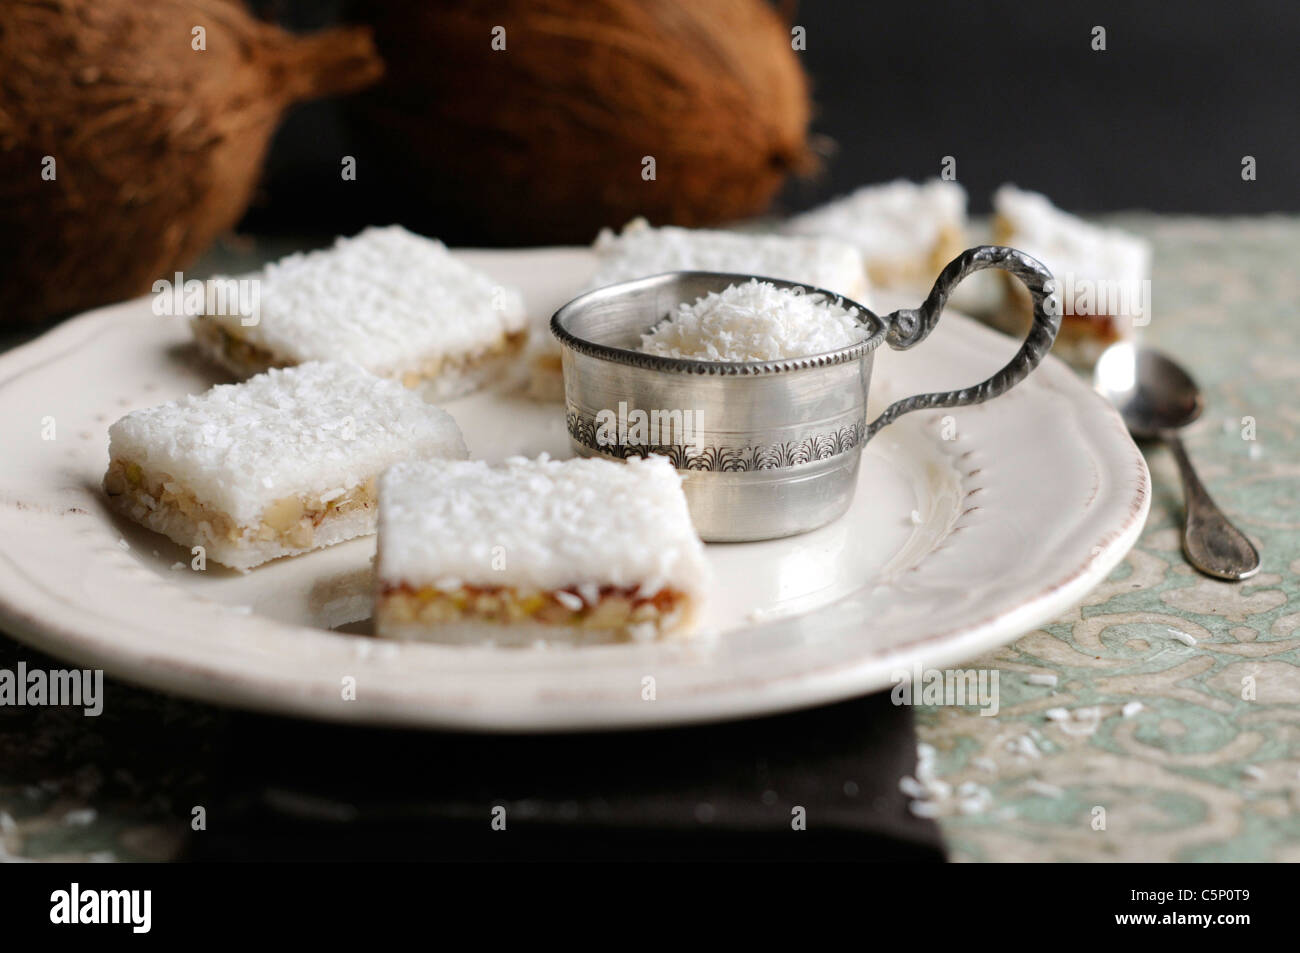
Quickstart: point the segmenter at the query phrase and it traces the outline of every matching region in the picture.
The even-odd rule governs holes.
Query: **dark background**
[[[774,211],[793,212],[865,184],[902,176],[920,180],[938,174],[943,155],[953,155],[975,213],[987,212],[990,193],[1004,180],[1045,192],[1061,207],[1086,212],[1144,209],[1161,212],[1237,214],[1300,210],[1297,158],[1300,151],[1300,5],[1293,1],[1025,3],[1021,2],[919,3],[848,0],[806,0],[795,8],[794,22],[807,28],[807,49],[801,56],[812,78],[816,111],[812,131],[829,153],[820,176],[789,184]],[[366,162],[366,142],[350,141],[331,104],[317,102],[293,112],[277,136],[259,200],[243,225],[244,230],[345,232],[401,215],[374,182],[339,183],[336,156],[351,153]],[[308,0],[265,0],[255,5],[265,18],[305,29],[334,21],[340,3]],[[1244,155],[1257,158],[1257,181],[1241,180]],[[1092,27],[1105,26],[1107,51],[1092,51]]]

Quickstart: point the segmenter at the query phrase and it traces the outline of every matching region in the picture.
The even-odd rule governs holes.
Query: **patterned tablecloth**
[[[1207,391],[1207,413],[1187,434],[1187,445],[1212,493],[1262,549],[1263,569],[1240,585],[1209,580],[1190,569],[1180,552],[1181,495],[1173,462],[1162,448],[1147,448],[1155,489],[1149,522],[1132,554],[1076,610],[969,665],[999,669],[1000,713],[987,718],[974,709],[919,708],[921,810],[938,815],[955,860],[1300,860],[1300,316],[1300,218],[1205,220],[1140,216],[1121,221],[1155,241],[1154,314],[1146,339],[1180,358]],[[0,858],[167,859],[182,850],[190,816],[231,716],[215,709],[115,686],[113,700],[90,732],[79,713],[55,708],[0,711]],[[0,636],[0,667],[45,665],[37,654]]]
[[[1300,860],[1300,266],[1300,222],[1292,218],[1217,220],[1140,217],[1120,222],[1154,240],[1153,316],[1144,338],[1183,361],[1206,391],[1207,411],[1185,436],[1189,452],[1215,498],[1261,549],[1260,574],[1240,584],[1212,580],[1191,569],[1180,552],[1182,501],[1176,466],[1164,448],[1144,446],[1154,485],[1150,517],[1138,544],[1109,578],[1068,615],[969,665],[999,669],[1001,707],[997,717],[983,717],[973,710],[932,707],[918,711],[924,779],[938,795],[931,798],[955,860]]]

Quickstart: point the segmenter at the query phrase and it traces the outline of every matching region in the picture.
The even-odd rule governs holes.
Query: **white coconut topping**
[[[721,362],[766,361],[798,358],[830,352],[862,341],[871,331],[857,308],[845,308],[821,294],[799,293],[756,279],[709,294],[690,304],[682,304],[679,309],[642,337],[641,352],[659,356]]]
[[[1055,208],[1046,196],[1004,184],[994,195],[994,211],[1011,233],[1003,240],[1041,261],[1056,276],[1058,289],[1065,293],[1067,281],[1077,297],[1086,290],[1090,295],[1108,290],[1098,282],[1111,282],[1117,294],[1133,296],[1121,300],[1141,301],[1141,283],[1149,277],[1151,250],[1149,243],[1122,230],[1097,226]]]
[[[349,360],[385,376],[439,357],[473,355],[498,344],[504,334],[520,331],[526,326],[522,294],[454,258],[442,242],[416,235],[398,226],[368,228],[353,238],[339,238],[331,249],[293,254],[248,277],[259,281],[255,324],[244,324],[255,312],[247,296],[219,303],[216,293],[221,277],[208,282],[207,309],[211,317],[240,338],[289,364],[317,360]]]
[[[646,596],[667,588],[698,597],[708,586],[709,568],[688,512],[678,473],[664,457],[620,463],[601,459],[550,460],[543,457],[533,460],[515,457],[496,467],[480,461],[403,463],[389,469],[380,480],[377,572],[382,585],[430,586],[452,592],[463,584],[549,591],[575,587],[584,600],[595,602],[601,586],[637,588]]]
[[[601,232],[593,246],[600,260],[591,288],[671,271],[692,270],[743,274],[803,283],[861,301],[868,290],[861,255],[849,244],[822,237],[813,238],[672,227],[653,228],[642,218],[629,223],[619,235],[607,229]]]
[[[110,457],[136,463],[147,473],[166,473],[203,503],[245,524],[258,517],[266,506],[279,498],[357,486],[399,460],[439,457],[464,458],[467,454],[460,430],[451,416],[397,383],[375,377],[355,365],[313,362],[282,370],[271,370],[241,383],[214,387],[205,393],[128,414],[110,427]]]
[[[784,229],[792,234],[830,237],[851,244],[859,250],[868,264],[919,256],[928,257],[939,243],[945,230],[960,230],[964,227],[967,200],[965,191],[957,182],[934,180],[921,184],[901,179],[889,183],[862,187],[848,195],[791,218]]]

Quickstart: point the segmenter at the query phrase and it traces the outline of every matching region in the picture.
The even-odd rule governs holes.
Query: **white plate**
[[[888,686],[897,670],[956,665],[1060,614],[1106,576],[1134,542],[1148,513],[1150,480],[1142,457],[1112,410],[1054,358],[1006,396],[979,407],[906,415],[866,447],[856,501],[846,517],[820,530],[787,540],[708,547],[719,581],[699,639],[683,644],[518,649],[385,643],[365,636],[372,540],[359,540],[239,575],[215,566],[191,572],[186,550],[108,513],[98,486],[107,461],[105,428],[124,412],[202,389],[217,380],[192,352],[181,320],[155,316],[146,299],[86,314],[0,358],[0,442],[6,457],[0,489],[0,628],[57,656],[156,688],[225,704],[335,720],[491,730],[554,730],[666,725],[769,713],[838,700]],[[970,384],[992,373],[1012,354],[1013,342],[950,312],[925,343],[904,355],[880,350],[872,396],[873,412],[900,395]],[[450,405],[475,455],[495,459],[517,452],[568,455],[562,409],[502,396],[478,395]],[[548,313],[584,281],[592,263],[585,249],[463,253],[466,259],[523,288],[535,313]],[[347,679],[355,680],[355,699],[344,699]]]

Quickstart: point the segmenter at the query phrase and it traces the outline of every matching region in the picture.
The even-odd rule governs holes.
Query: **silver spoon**
[[[1260,568],[1260,555],[1245,535],[1234,526],[1213,501],[1196,474],[1177,431],[1200,417],[1205,401],[1193,378],[1170,358],[1155,350],[1122,343],[1110,346],[1099,358],[1094,375],[1094,387],[1117,407],[1131,433],[1139,439],[1160,439],[1170,447],[1180,470],[1186,501],[1186,516],[1183,534],[1183,549],[1190,563],[1203,573],[1227,580],[1242,580],[1255,574]]]

